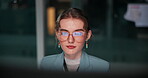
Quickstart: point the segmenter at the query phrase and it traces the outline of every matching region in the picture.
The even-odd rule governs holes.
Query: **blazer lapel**
[[[87,54],[88,53],[82,52],[81,61],[80,59],[80,64],[78,72],[87,72],[86,69],[87,71],[90,67],[90,65],[89,58]]]
[[[90,69],[90,65],[89,58],[87,54],[88,53],[82,52],[81,61],[80,59],[80,64],[78,72],[88,72],[85,70],[89,70]],[[63,67],[65,66],[63,66],[64,60],[64,54],[62,51],[62,53],[58,55],[56,59],[53,67],[55,67],[56,71],[64,71]]]
[[[56,59],[53,67],[55,67],[56,71],[63,71],[63,65],[64,53],[62,51],[62,53],[58,55]]]

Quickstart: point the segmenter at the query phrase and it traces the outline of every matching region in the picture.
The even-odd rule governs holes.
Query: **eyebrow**
[[[74,30],[77,31],[84,31],[84,29],[76,29],[78,30]]]
[[[77,30],[73,30],[76,31],[84,31],[84,29],[75,29]],[[68,30],[64,29],[60,29],[60,31],[67,31],[68,33]]]
[[[67,31],[68,33],[68,30],[64,29],[60,29],[60,31]]]

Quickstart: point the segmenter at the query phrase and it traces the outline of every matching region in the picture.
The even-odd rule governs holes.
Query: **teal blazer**
[[[82,54],[81,58],[78,72],[107,72],[109,69],[109,62],[106,61],[102,59],[89,55],[85,52],[82,52]],[[50,55],[43,58],[40,65],[40,69],[42,70],[57,71],[57,72],[60,71],[64,71],[64,64],[63,66],[64,58],[64,54],[63,52],[60,54]]]

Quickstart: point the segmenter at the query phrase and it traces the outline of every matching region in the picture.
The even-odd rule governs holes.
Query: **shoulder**
[[[107,65],[109,64],[109,62],[103,59],[90,55],[88,55],[91,62],[100,63],[98,64]]]
[[[62,54],[53,54],[55,55],[51,55],[43,57],[43,59],[41,61],[40,65],[40,69],[48,69],[45,67],[53,66],[52,63],[53,65],[55,61],[58,57],[59,56]]]
[[[56,55],[50,55],[43,57],[42,61],[47,61],[55,59],[60,55],[58,54],[54,54]]]
[[[106,71],[105,72],[109,70],[109,62],[103,59],[90,55],[88,55],[88,56],[90,60],[90,64],[93,66],[94,70],[97,70],[98,69],[102,71]]]

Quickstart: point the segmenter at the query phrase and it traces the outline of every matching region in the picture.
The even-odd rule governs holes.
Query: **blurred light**
[[[55,7],[48,7],[47,10],[47,19],[48,31],[49,36],[50,35],[54,35],[55,25]]]

